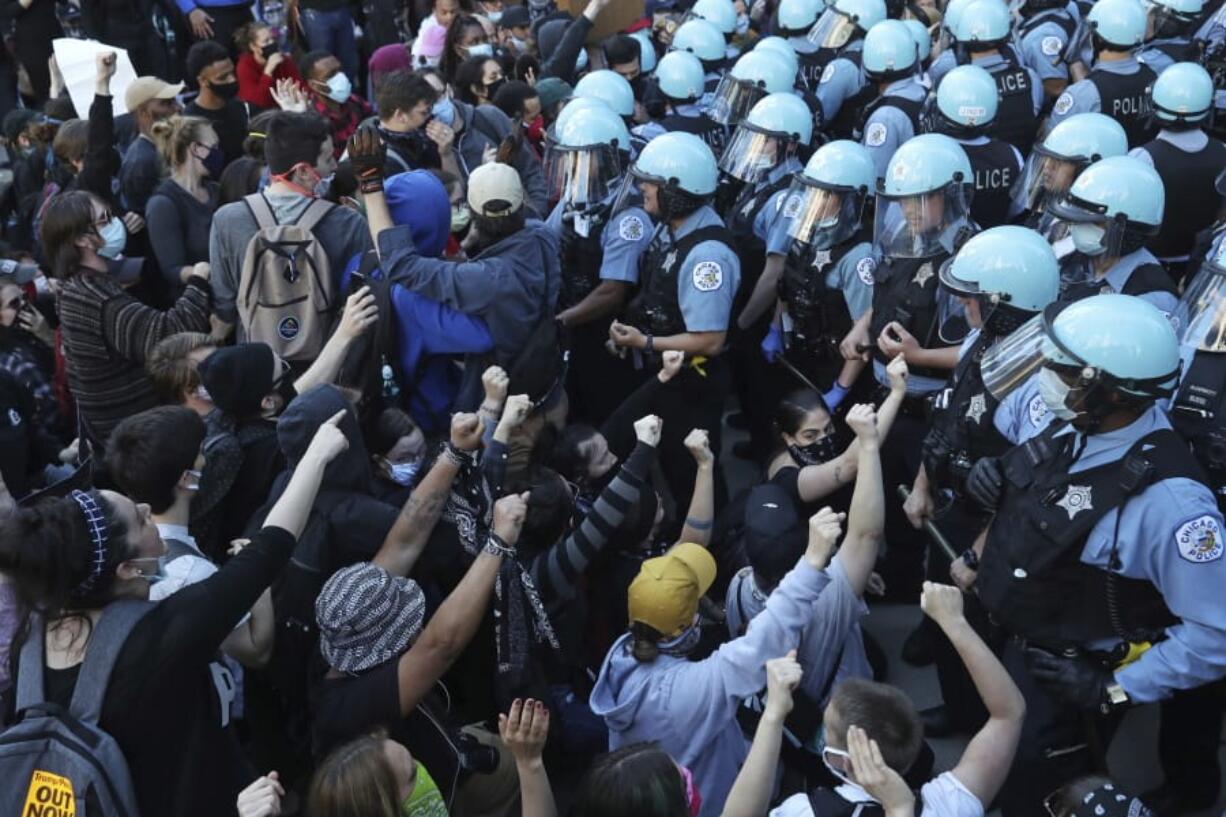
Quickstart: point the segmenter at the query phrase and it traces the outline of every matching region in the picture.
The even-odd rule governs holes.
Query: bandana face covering
[[[835,433],[830,433],[805,446],[789,445],[787,450],[798,464],[805,466],[822,464],[835,458],[837,441]]]
[[[448,817],[448,812],[439,788],[424,765],[417,761],[416,766],[416,779],[412,792],[402,805],[402,814],[406,817]]]

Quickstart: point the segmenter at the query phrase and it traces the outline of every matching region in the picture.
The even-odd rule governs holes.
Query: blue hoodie
[[[702,798],[700,817],[718,817],[750,746],[735,717],[742,700],[762,689],[766,682],[765,661],[782,656],[798,646],[801,633],[812,614],[812,605],[829,579],[802,559],[785,577],[767,601],[764,610],[752,620],[744,637],[723,644],[714,654],[699,663],[663,654],[650,663],[640,663],[632,656],[630,635],[623,636],[610,648],[590,700],[592,711],[604,718],[610,731],[610,751],[641,741],[655,741],[679,764],[690,769]]]

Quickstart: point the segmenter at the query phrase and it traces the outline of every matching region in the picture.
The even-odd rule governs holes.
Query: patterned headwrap
[[[103,574],[107,559],[109,535],[104,512],[97,499],[90,493],[74,489],[70,495],[79,507],[89,530],[93,550],[89,574],[70,594],[78,598],[86,596],[91,592]]]

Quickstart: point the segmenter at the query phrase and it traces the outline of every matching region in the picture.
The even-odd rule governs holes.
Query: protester
[[[178,113],[179,107],[175,97],[183,91],[183,83],[172,85],[154,77],[140,77],[125,90],[125,104],[137,127],[138,135],[125,152],[119,175],[122,190],[128,204],[136,211],[143,213],[147,202],[164,174],[164,166],[152,131],[156,124]]]
[[[237,97],[258,109],[268,110],[277,108],[272,92],[276,83],[283,80],[300,81],[297,65],[280,48],[269,26],[259,22],[253,22],[235,31],[235,43],[239,51],[235,68],[239,86]]]
[[[347,73],[338,58],[328,51],[310,51],[298,60],[298,69],[303,80],[311,91],[312,109],[328,123],[332,138],[334,158],[339,159],[344,151],[346,142],[359,126],[372,112],[371,105],[354,92],[352,76],[357,72]]]
[[[193,45],[187,55],[188,76],[195,80],[200,90],[195,99],[185,108],[184,113],[205,118],[211,122],[215,131],[221,139],[222,151],[226,164],[242,156],[242,143],[247,133],[249,116],[246,104],[236,98],[239,88],[233,61],[228,49],[211,40],[204,40]]]
[[[218,135],[205,118],[186,116],[173,118],[153,125],[152,134],[170,176],[158,185],[146,208],[146,218],[153,254],[164,278],[176,292],[194,272],[196,264],[208,264],[209,236],[213,213],[218,203],[218,181],[225,159]]]

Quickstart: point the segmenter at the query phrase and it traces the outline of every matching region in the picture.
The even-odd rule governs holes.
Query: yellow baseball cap
[[[674,637],[691,624],[698,609],[699,600],[711,586],[716,576],[717,569],[715,561],[705,547],[691,543],[682,543],[676,545],[662,556],[645,561],[628,590],[628,606],[630,622],[646,624],[659,632],[666,638]]]

